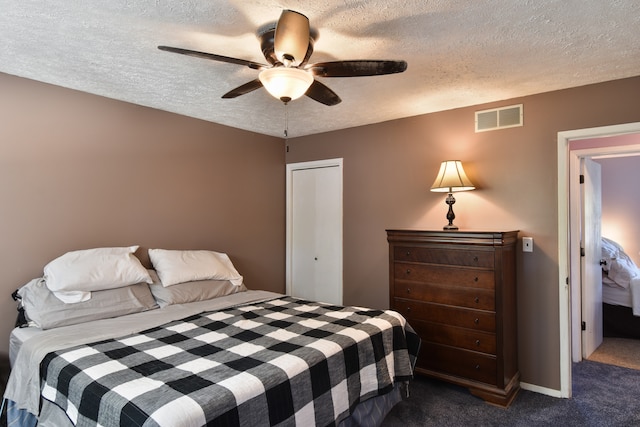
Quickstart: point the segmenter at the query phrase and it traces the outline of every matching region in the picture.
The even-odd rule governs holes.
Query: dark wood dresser
[[[518,368],[515,253],[518,232],[387,230],[390,261],[390,307],[404,315],[421,338],[422,344],[416,367],[416,373],[430,376],[466,387],[475,395],[490,403],[505,407],[510,405],[518,392],[520,376]]]

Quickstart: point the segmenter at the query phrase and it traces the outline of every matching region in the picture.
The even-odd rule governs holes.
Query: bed
[[[640,270],[634,262],[624,250],[621,245],[610,239],[602,237],[602,286],[603,308],[603,335],[607,337],[616,337],[640,339]]]
[[[46,267],[44,277],[30,281],[16,293],[24,313],[23,325],[12,332],[10,340],[11,375],[4,394],[9,425],[34,426],[186,426],[339,425],[344,426],[379,425],[390,409],[406,395],[420,343],[415,333],[400,314],[389,310],[336,306],[265,291],[249,290],[225,254],[209,251],[161,251],[149,256],[155,268],[142,271],[136,264],[136,273],[127,279],[109,277],[104,255],[97,258],[101,274],[79,275],[76,261],[64,260],[62,272]],[[133,264],[140,262],[132,255],[137,246],[124,251]],[[120,277],[124,268],[114,265]],[[76,301],[63,302],[60,297]],[[97,277],[101,284],[91,282]]]

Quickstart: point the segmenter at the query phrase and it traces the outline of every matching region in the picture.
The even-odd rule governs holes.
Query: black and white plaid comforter
[[[412,375],[412,355],[407,349],[407,342],[415,342],[416,336],[401,316],[394,312],[325,305],[287,297],[196,315],[119,339],[112,339],[48,354],[41,364],[42,396],[65,410],[71,421],[77,426],[191,426],[214,425],[235,426],[282,425],[317,426],[336,425],[361,401],[390,391],[396,382],[408,381]]]

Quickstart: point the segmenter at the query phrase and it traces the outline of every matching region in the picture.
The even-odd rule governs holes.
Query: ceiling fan
[[[376,60],[355,60],[308,63],[313,50],[315,39],[310,27],[308,18],[301,13],[284,9],[274,28],[269,26],[260,36],[261,48],[268,65],[246,60],[169,46],[157,46],[160,50],[245,66],[260,71],[259,77],[224,94],[221,98],[234,98],[251,92],[264,86],[272,95],[285,103],[305,95],[314,100],[329,106],[335,105],[341,102],[341,97],[314,77],[351,77],[370,76],[400,73],[406,70],[408,64],[404,61]]]

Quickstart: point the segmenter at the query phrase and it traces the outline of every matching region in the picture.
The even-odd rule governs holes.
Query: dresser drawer
[[[489,289],[449,287],[419,283],[412,283],[395,281],[394,286],[394,296],[403,296],[409,299],[448,305],[464,307],[480,310],[495,311],[495,292]]]
[[[487,332],[469,329],[448,325],[411,319],[409,322],[419,336],[423,337],[430,342],[475,351],[496,356],[496,337],[494,333]]]
[[[481,353],[447,346],[423,341],[416,367],[440,372],[464,378],[479,381],[486,384],[497,385],[497,366],[496,357]]]
[[[412,246],[396,246],[394,249],[394,260],[399,261],[416,262],[425,263],[451,265],[467,266],[483,268],[494,268],[494,251],[486,251],[470,248],[465,248],[455,249]]]
[[[490,311],[483,311],[431,303],[396,297],[392,302],[392,308],[408,319],[426,321],[451,325],[479,331],[494,332],[496,327],[496,317],[494,312]]]
[[[433,265],[412,264],[399,262],[394,262],[394,275],[396,280],[403,280],[453,286],[491,289],[495,289],[495,276],[493,270],[483,270],[467,268]]]

